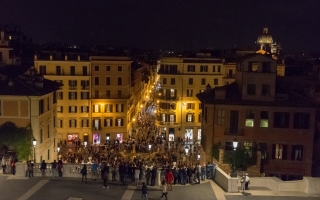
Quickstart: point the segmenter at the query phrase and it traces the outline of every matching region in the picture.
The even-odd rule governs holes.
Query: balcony
[[[89,90],[89,86],[81,86],[81,90]]]
[[[242,136],[244,135],[244,129],[229,128],[226,127],[224,131],[224,134],[227,135]]]
[[[167,125],[176,126],[180,124],[177,122],[169,122],[157,121],[157,125]]]
[[[77,90],[77,86],[69,86],[69,90]]]
[[[125,94],[121,95],[113,94],[108,95],[104,94],[105,95],[94,95],[93,94],[92,99],[128,99],[132,96],[130,94],[126,95]]]
[[[179,100],[179,98],[175,96],[174,97],[170,97],[169,95],[169,97],[161,95],[160,97],[159,94],[156,98],[156,99],[163,100],[176,100],[174,101]]]

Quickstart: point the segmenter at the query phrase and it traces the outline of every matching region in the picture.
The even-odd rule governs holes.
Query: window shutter
[[[77,99],[77,92],[73,93],[75,94],[75,99]]]
[[[69,80],[69,86],[71,86],[71,80]]]
[[[69,120],[69,127],[71,127],[71,120]]]
[[[125,105],[121,104],[121,112],[124,112],[124,106]]]
[[[79,112],[83,113],[83,106],[81,106],[81,111]]]
[[[76,128],[77,126],[77,120],[74,120],[74,124]]]
[[[77,113],[77,106],[75,106],[75,113]]]
[[[110,112],[113,112],[113,105],[111,103],[110,108]]]
[[[276,144],[273,144],[272,147],[272,159],[275,159],[275,156]]]
[[[177,94],[177,90],[174,90],[174,97],[176,100]]]
[[[61,92],[61,101],[63,98],[63,92]]]
[[[95,127],[94,120],[93,118],[92,120],[92,127],[94,128]]]
[[[174,122],[176,122],[176,115],[174,115]]]
[[[85,106],[87,107],[87,113],[89,113],[89,106]]]
[[[84,80],[81,80],[81,86],[84,86]]]
[[[61,113],[63,113],[63,106],[59,106],[61,107]]]
[[[112,126],[112,123],[113,119],[110,119],[110,126]]]
[[[101,130],[101,119],[99,119],[99,130]]]
[[[167,100],[170,96],[170,92],[167,88],[166,93],[166,98]]]
[[[107,125],[107,119],[104,119],[104,127],[108,126]]]
[[[195,109],[195,103],[192,103],[192,109]]]
[[[119,112],[118,108],[118,104],[116,104],[116,112]]]
[[[188,114],[186,114],[186,122],[188,122]]]
[[[71,106],[69,106],[69,113],[71,113]]]
[[[84,120],[81,120],[81,127],[83,127],[83,124]]]
[[[170,115],[166,114],[166,122],[169,122],[169,119]]]
[[[75,84],[76,87],[77,85],[77,80],[74,80]]]
[[[282,158],[283,160],[287,160],[287,145],[282,145],[283,147],[282,154]]]
[[[125,125],[124,124],[124,119],[121,119],[121,126]]]
[[[95,105],[91,106],[93,107],[92,111],[95,112],[96,112],[95,107]]]
[[[63,122],[64,121],[60,120],[60,125],[61,129],[63,126]]]
[[[71,99],[71,92],[69,92],[69,99]]]

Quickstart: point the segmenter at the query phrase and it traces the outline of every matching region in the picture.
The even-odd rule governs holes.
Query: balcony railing
[[[160,125],[175,125],[175,126],[180,124],[177,122],[169,122],[157,121],[157,124]]]
[[[77,88],[77,86],[69,86],[69,90],[76,90]]]
[[[92,99],[127,99],[131,97],[131,96],[130,94],[126,95],[125,94],[121,95],[113,94],[111,95],[97,95],[99,96],[95,95],[92,95]]]
[[[225,128],[224,133],[226,135],[232,135],[243,136],[244,134],[244,129],[232,128]]]
[[[173,97],[169,97],[161,95],[160,97],[159,94],[156,98],[156,99],[165,100],[178,100],[179,98],[175,96]]]

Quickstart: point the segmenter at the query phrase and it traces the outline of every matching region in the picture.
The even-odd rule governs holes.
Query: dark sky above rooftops
[[[23,31],[27,36],[32,37],[34,42],[44,43],[51,42],[63,42],[73,44],[103,44],[114,46],[136,47],[150,49],[195,50],[209,47],[229,49],[235,46],[242,47],[253,46],[262,29],[265,24],[269,27],[269,31],[275,41],[280,43],[285,51],[293,52],[298,51],[319,51],[320,37],[320,0],[236,0],[99,0],[0,0],[0,24],[13,24],[21,26]]]

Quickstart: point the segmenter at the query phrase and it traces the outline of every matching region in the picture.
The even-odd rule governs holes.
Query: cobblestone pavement
[[[53,179],[47,178],[37,178],[25,179],[22,177],[4,175],[0,175],[0,200],[27,200],[25,199],[33,200],[90,200],[92,199],[97,200],[101,199],[116,200],[141,200],[141,186],[125,186],[117,182],[109,182],[110,189],[102,189],[102,180],[93,181],[89,178],[87,184],[83,183],[80,179],[72,178],[57,178]],[[249,200],[319,200],[320,197],[300,196],[304,194],[298,193],[299,197],[294,196],[294,193],[279,193],[268,190],[264,188],[253,188],[244,194],[238,193],[226,193],[214,183],[210,181],[207,181],[199,185],[174,186],[172,191],[168,191],[168,200],[238,200],[244,199]],[[148,186],[148,200],[159,200],[162,193],[160,186]]]

